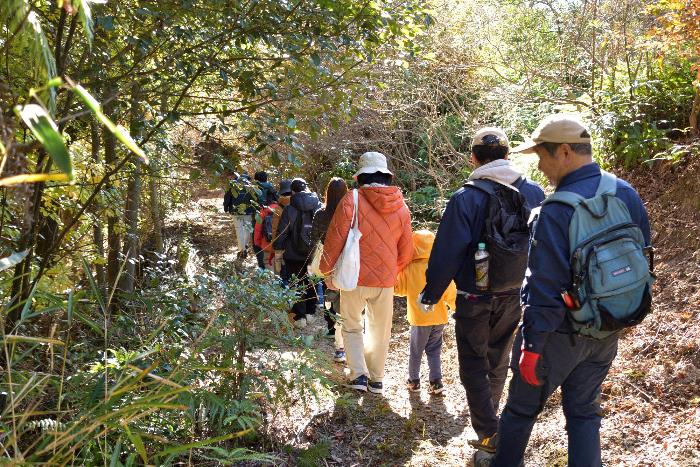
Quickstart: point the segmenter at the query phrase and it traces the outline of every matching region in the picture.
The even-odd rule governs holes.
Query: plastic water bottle
[[[486,249],[485,243],[479,243],[474,257],[475,261],[475,281],[476,289],[480,291],[488,291],[489,287],[489,278],[488,274],[489,264],[489,255]]]

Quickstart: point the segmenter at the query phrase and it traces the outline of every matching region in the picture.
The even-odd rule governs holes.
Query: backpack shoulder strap
[[[601,177],[598,188],[596,192],[596,196],[599,196],[603,194],[610,194],[614,196],[616,194],[617,184],[617,177],[607,171],[601,170]]]
[[[576,209],[578,205],[585,201],[584,197],[576,193],[567,191],[557,191],[550,195],[542,202],[542,206],[550,203],[557,202],[568,205]]]
[[[526,182],[526,178],[521,176],[511,184],[514,187],[519,190],[520,190],[525,183]]]
[[[490,195],[494,195],[495,191],[493,183],[487,180],[483,179],[475,179],[469,181],[464,185],[465,187],[470,186],[475,188]]]

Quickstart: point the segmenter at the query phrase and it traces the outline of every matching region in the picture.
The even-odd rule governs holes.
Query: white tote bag
[[[346,242],[339,258],[336,264],[332,279],[334,286],[343,291],[349,291],[354,290],[357,286],[360,268],[360,248],[359,244],[362,234],[359,227],[358,191],[356,188],[353,192],[353,217]]]

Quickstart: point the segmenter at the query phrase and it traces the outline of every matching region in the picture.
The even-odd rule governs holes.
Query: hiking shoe
[[[346,361],[346,355],[344,349],[336,349],[334,353],[334,358],[333,356],[334,361],[338,363],[342,363]]]
[[[406,384],[407,389],[411,392],[419,392],[420,390],[420,380],[418,379],[407,379]]]
[[[360,391],[365,392],[368,390],[368,380],[366,376],[362,375],[356,378],[348,383],[346,387]]]
[[[302,329],[306,327],[308,323],[306,318],[303,317],[297,320],[294,320],[293,324],[295,328],[300,329]]]
[[[476,450],[472,456],[473,466],[476,467],[490,467],[494,454],[492,454],[482,450]]]
[[[442,394],[444,390],[444,386],[440,379],[433,381],[430,382],[429,390],[428,388],[428,393],[432,395],[438,395]]]
[[[381,382],[377,382],[369,381],[368,384],[368,390],[373,393],[376,394],[382,394],[383,392],[383,383]]]
[[[496,450],[497,442],[497,433],[489,437],[480,438],[479,440],[468,440],[468,444],[478,450],[485,451],[486,453],[495,454]]]

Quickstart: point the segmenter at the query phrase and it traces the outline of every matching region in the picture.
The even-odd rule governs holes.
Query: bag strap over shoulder
[[[508,187],[513,188],[518,192],[525,182],[525,177],[518,177],[513,183],[509,185],[503,184],[493,180],[487,179],[474,179],[467,182],[464,186],[471,186],[480,190],[490,195],[495,195],[495,186],[500,185]]]
[[[470,186],[475,188],[490,195],[494,195],[495,191],[493,183],[487,180],[483,179],[475,179],[467,182],[464,186]]]
[[[603,194],[609,194],[614,196],[616,194],[617,186],[617,177],[611,173],[601,170],[601,177],[598,188],[596,192],[596,196],[599,196]]]
[[[553,202],[558,202],[569,205],[575,209],[582,204],[594,217],[599,218],[604,216],[607,212],[607,200],[605,198],[603,212],[598,212],[590,205],[589,200],[576,193],[565,191],[556,191],[545,199],[542,204],[543,205]],[[594,198],[589,198],[592,200],[604,195],[610,195],[615,196],[617,184],[617,176],[601,170],[601,178]]]
[[[359,228],[359,189],[353,189],[353,218],[351,224],[351,228]]]

